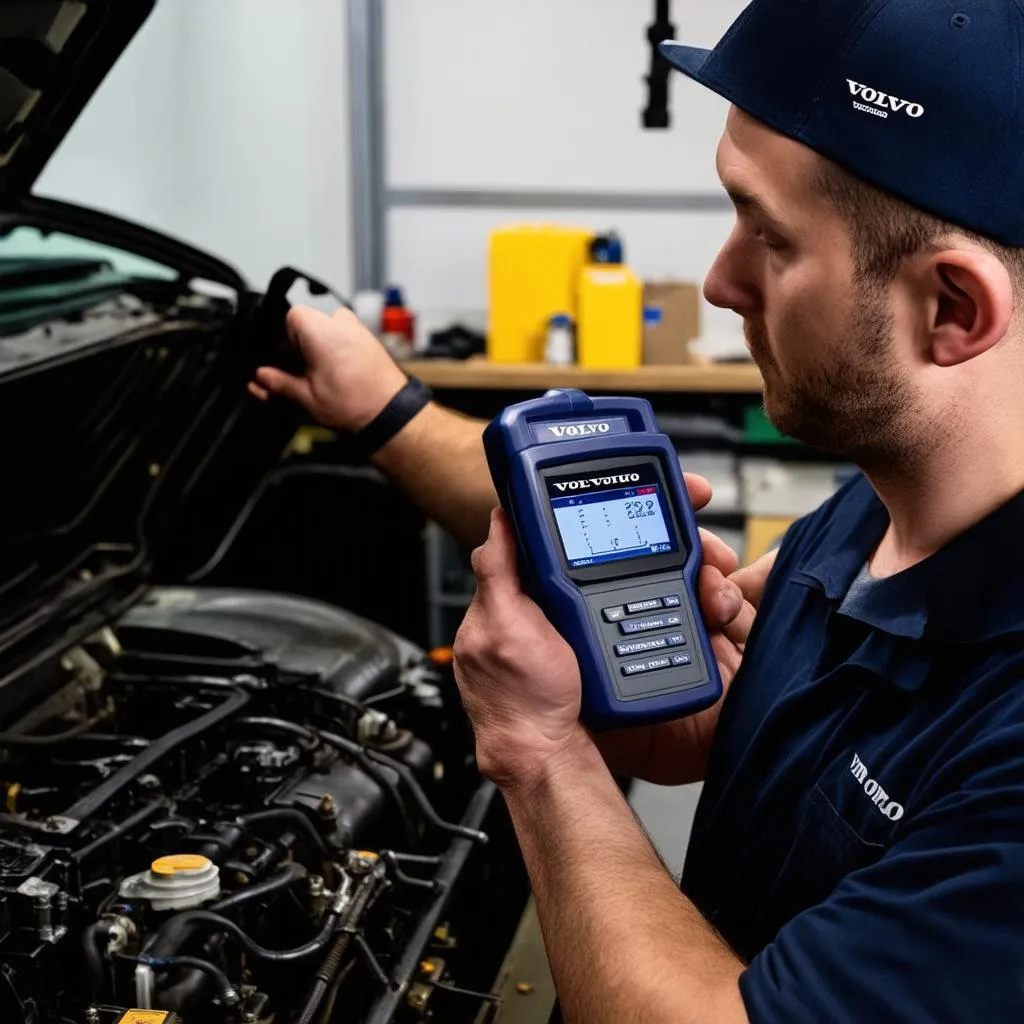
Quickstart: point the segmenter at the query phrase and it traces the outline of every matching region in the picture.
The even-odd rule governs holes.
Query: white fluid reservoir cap
[[[179,854],[160,858],[153,862],[149,870],[123,879],[118,894],[124,899],[143,899],[149,901],[155,911],[188,909],[196,907],[220,895],[219,868],[206,857],[194,854]]]

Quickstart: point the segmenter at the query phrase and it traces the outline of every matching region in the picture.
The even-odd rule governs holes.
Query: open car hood
[[[108,72],[153,9],[153,0],[4,0],[0,7],[0,174],[0,199],[7,200],[27,194],[50,158]]]

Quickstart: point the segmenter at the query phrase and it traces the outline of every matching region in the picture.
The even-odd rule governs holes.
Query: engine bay
[[[513,858],[489,857],[486,825],[498,802],[473,765],[472,746],[445,658],[431,657],[393,633],[327,604],[299,597],[216,588],[154,587],[121,617],[55,658],[32,667],[47,695],[4,724],[0,752],[0,1019],[6,1024],[321,1024],[333,1021],[487,1020],[495,955],[501,957],[503,901],[521,909],[521,882]],[[466,922],[475,925],[472,941],[461,941]]]

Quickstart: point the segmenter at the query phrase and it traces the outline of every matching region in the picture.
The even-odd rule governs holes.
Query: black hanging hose
[[[108,705],[93,715],[58,733],[42,734],[0,733],[0,745],[10,747],[48,747],[69,741],[82,735],[111,716],[113,708]]]
[[[216,983],[220,991],[220,998],[225,1005],[231,1006],[238,1002],[239,997],[237,991],[224,972],[211,962],[197,957],[188,956],[152,957],[144,955],[136,956],[121,955],[119,959],[126,961],[163,969],[179,967],[189,967],[204,973]]]
[[[82,931],[82,942],[84,958],[89,977],[90,992],[92,999],[96,998],[102,989],[104,981],[104,955],[100,948],[101,941],[105,945],[109,940],[112,927],[112,922],[108,920],[100,920],[89,925]]]
[[[290,887],[307,876],[307,870],[300,864],[291,861],[278,873],[265,881],[248,885],[212,904],[210,910],[220,912],[237,907]]]
[[[147,944],[147,951],[151,956],[158,955],[167,944],[167,936],[185,934],[197,927],[206,926],[211,930],[228,933],[251,955],[259,959],[279,963],[292,962],[304,959],[324,948],[337,927],[341,915],[334,911],[328,912],[319,933],[311,940],[299,947],[285,950],[271,950],[259,945],[234,921],[220,914],[209,911],[186,911],[171,918]]]

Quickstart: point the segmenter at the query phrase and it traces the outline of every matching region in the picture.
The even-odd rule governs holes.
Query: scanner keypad
[[[634,583],[625,587],[614,585],[592,594],[588,600],[601,636],[607,665],[614,676],[618,699],[629,701],[703,685],[707,682],[705,658],[700,646],[694,644],[695,614],[682,590],[682,579],[673,577]]]
[[[675,654],[668,656],[653,653],[686,646],[686,635],[678,630],[683,621],[679,613],[650,616],[645,614],[662,608],[681,608],[681,596],[670,594],[634,602],[611,609],[604,609],[604,616],[607,622],[618,622],[620,632],[628,637],[674,629],[669,635],[640,638],[614,645],[616,658],[629,660],[624,662],[620,669],[622,676],[627,678],[668,669],[688,666],[693,663],[690,654]],[[649,653],[654,656],[636,661],[637,656]]]

